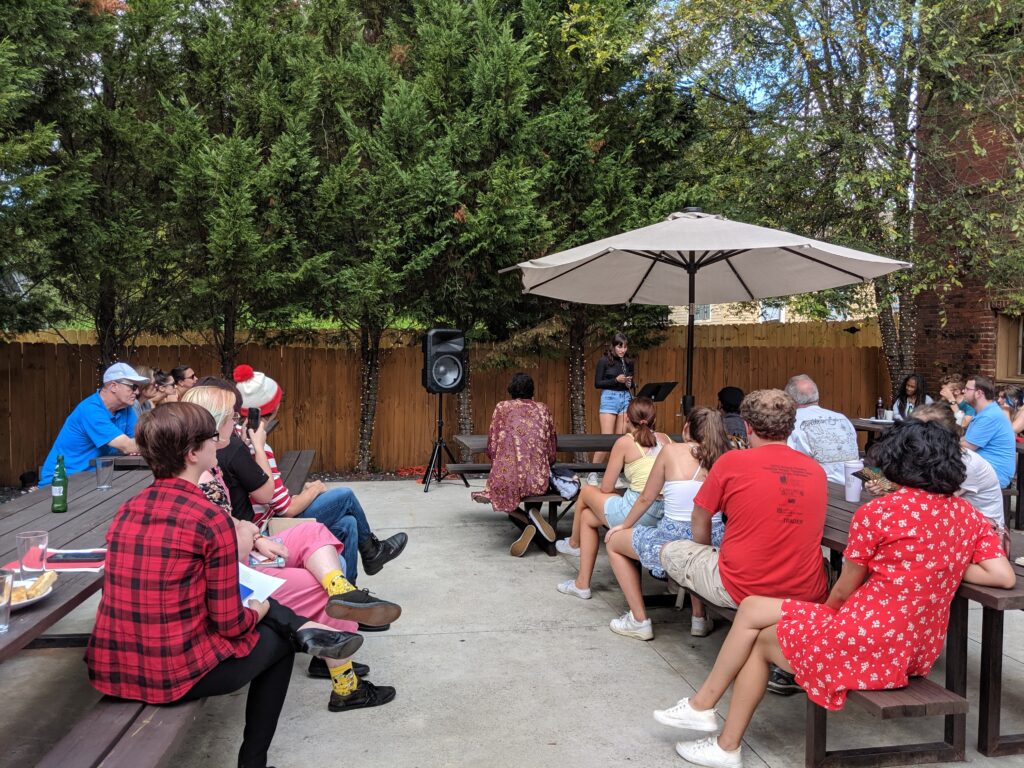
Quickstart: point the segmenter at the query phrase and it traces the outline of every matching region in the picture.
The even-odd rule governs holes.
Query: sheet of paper
[[[265,600],[284,584],[284,580],[261,572],[239,563],[239,580],[243,605],[247,605],[248,600],[257,600],[261,602]],[[250,590],[249,595],[244,594],[246,589]]]

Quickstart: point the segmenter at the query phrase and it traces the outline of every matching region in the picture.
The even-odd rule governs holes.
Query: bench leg
[[[980,671],[979,719],[978,749],[982,754],[992,757],[1024,753],[1024,734],[1005,735],[1000,733],[1003,638],[1004,612],[985,607],[983,611],[982,644]]]
[[[937,742],[894,745],[829,751],[826,746],[827,724],[827,710],[818,706],[808,699],[807,704],[805,744],[805,768],[884,768],[914,764],[963,761],[965,740],[961,741],[959,747],[948,740]],[[966,715],[948,716],[947,721],[954,717],[960,719],[966,726]]]

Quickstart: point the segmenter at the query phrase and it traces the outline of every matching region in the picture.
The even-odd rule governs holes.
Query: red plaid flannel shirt
[[[233,522],[222,510],[206,499],[198,486],[182,479],[160,479],[120,507],[106,535],[108,547],[102,597],[85,657],[93,686],[105,694],[157,704],[176,701],[225,658],[246,656],[257,643],[257,613],[240,605],[237,545]]]

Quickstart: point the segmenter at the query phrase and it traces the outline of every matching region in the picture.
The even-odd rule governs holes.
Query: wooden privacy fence
[[[848,323],[758,324],[726,326],[697,326],[694,381],[697,404],[714,405],[717,389],[730,384],[746,390],[781,386],[795,373],[809,373],[819,384],[822,405],[856,417],[873,414],[876,397],[890,390],[876,325],[865,323],[857,334],[844,333]],[[96,348],[90,336],[79,333],[71,344],[46,341],[39,334],[0,345],[0,485],[16,485],[21,473],[39,467],[69,411],[97,387]],[[352,469],[356,452],[359,408],[358,354],[353,350],[332,346],[267,347],[248,344],[238,358],[272,377],[285,389],[279,425],[271,440],[277,452],[310,447],[318,452],[314,469]],[[421,387],[422,356],[419,347],[396,347],[387,351],[382,367],[373,451],[375,464],[385,471],[426,463],[436,433],[437,399]],[[668,401],[659,405],[659,429],[680,432],[683,419],[677,415],[685,370],[685,329],[674,329],[664,345],[637,353],[637,382],[681,381]],[[213,349],[149,338],[128,355],[129,362],[167,369],[182,363],[191,364],[200,375],[217,373]],[[569,432],[568,371],[565,359],[538,358],[527,370],[536,381],[536,398],[551,406],[559,431]],[[505,388],[513,370],[473,370],[474,432],[485,432],[495,403],[506,397]],[[590,354],[586,393],[587,431],[598,432],[597,393],[592,386],[593,367],[601,350]],[[444,396],[445,432],[450,441],[456,428],[456,397]],[[470,347],[473,366],[485,350]]]

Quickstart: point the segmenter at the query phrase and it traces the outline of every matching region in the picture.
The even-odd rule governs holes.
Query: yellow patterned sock
[[[350,694],[355,691],[358,686],[358,679],[354,673],[351,660],[343,665],[330,668],[333,689],[335,693],[344,696]]]
[[[344,576],[341,570],[334,570],[327,573],[320,581],[329,595],[339,595],[355,590],[355,588]]]

